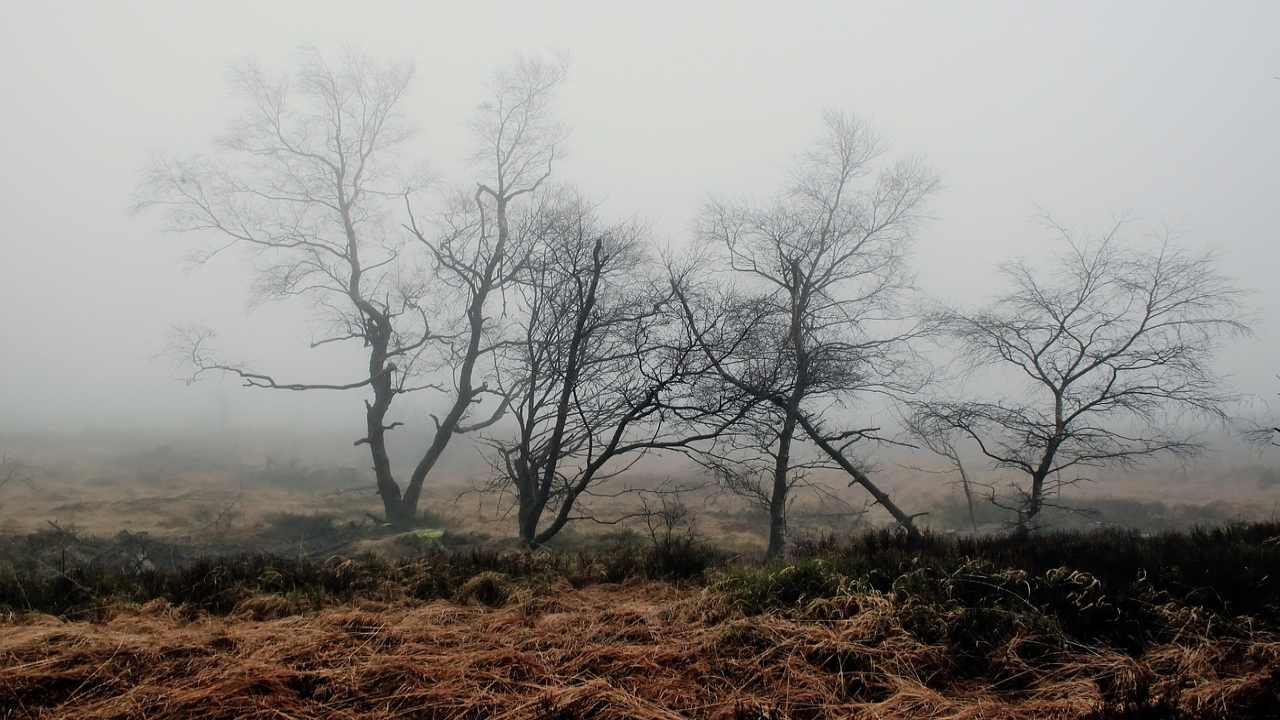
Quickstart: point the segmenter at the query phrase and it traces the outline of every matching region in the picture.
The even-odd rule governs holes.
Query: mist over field
[[[918,232],[911,262],[920,288],[932,297],[966,303],[990,296],[995,265],[1014,256],[1041,257],[1056,241],[1036,219],[1042,210],[1075,227],[1097,230],[1119,215],[1135,219],[1134,236],[1169,228],[1184,244],[1218,250],[1224,271],[1254,293],[1255,335],[1222,355],[1221,366],[1241,393],[1274,398],[1278,326],[1275,159],[1280,151],[1280,52],[1273,36],[1280,11],[1269,3],[1236,3],[1214,8],[1191,3],[922,5],[817,3],[798,9],[746,4],[660,4],[629,9],[560,3],[515,7],[497,4],[376,3],[358,12],[307,3],[234,3],[195,7],[122,2],[26,5],[11,9],[4,31],[2,72],[10,99],[3,144],[6,280],[0,287],[0,339],[6,372],[0,382],[0,425],[9,431],[268,427],[359,428],[358,399],[336,395],[301,398],[240,391],[231,379],[185,387],[161,354],[169,327],[197,322],[217,328],[229,355],[318,376],[346,368],[341,353],[304,350],[314,331],[303,303],[269,304],[249,312],[249,261],[234,252],[192,273],[183,270],[196,239],[164,234],[155,218],[129,216],[131,193],[153,152],[204,152],[235,114],[226,82],[228,64],[246,56],[284,70],[299,46],[359,48],[381,58],[414,62],[405,112],[421,130],[406,151],[444,184],[466,184],[467,118],[493,69],[521,52],[563,51],[571,65],[556,111],[571,131],[560,175],[600,202],[609,216],[643,221],[659,246],[686,246],[694,217],[708,197],[768,196],[793,157],[818,131],[823,108],[842,108],[866,117],[897,152],[920,154],[943,181]]]
[[[87,2],[9,3],[0,30],[0,486],[0,720],[356,719],[733,720],[910,718],[1268,720],[1280,716],[1280,10],[1278,2],[533,2]]]
[[[548,52],[567,64],[554,112],[567,131],[555,177],[578,188],[605,217],[635,221],[655,253],[674,257],[690,250],[698,215],[709,200],[770,197],[831,108],[854,113],[884,139],[887,153],[920,158],[940,181],[914,230],[906,262],[914,307],[978,306],[1000,291],[997,265],[1016,258],[1043,263],[1063,246],[1047,216],[1086,239],[1099,237],[1121,218],[1123,243],[1150,246],[1158,236],[1217,255],[1218,269],[1242,291],[1252,334],[1232,339],[1212,361],[1234,401],[1229,422],[1189,421],[1218,451],[1201,459],[1156,459],[1159,468],[1188,468],[1209,485],[1230,468],[1272,463],[1241,431],[1276,415],[1278,323],[1275,159],[1280,151],[1280,51],[1271,36],[1280,12],[1265,2],[1216,7],[1151,3],[918,5],[817,3],[796,9],[734,4],[657,5],[625,10],[563,2],[533,6],[376,4],[357,13],[303,2],[182,7],[160,3],[88,3],[17,8],[4,30],[2,73],[12,101],[3,144],[6,280],[0,287],[0,430],[5,446],[72,458],[80,446],[217,446],[237,462],[259,463],[269,456],[314,465],[366,466],[359,391],[293,393],[246,389],[235,376],[210,374],[189,385],[171,350],[173,327],[215,328],[221,357],[308,383],[345,381],[362,361],[359,347],[307,347],[326,332],[306,299],[255,300],[253,255],[233,250],[195,267],[191,255],[220,245],[215,233],[169,234],[155,215],[129,213],[141,175],[156,156],[208,153],[242,108],[228,82],[231,67],[249,57],[274,72],[286,72],[305,46],[336,56],[343,48],[413,65],[402,111],[417,132],[395,151],[401,168],[428,179],[431,204],[475,173],[468,120],[495,68],[523,54]],[[428,392],[403,396],[388,418],[406,423],[392,457],[400,467],[413,463],[413,438],[423,439],[449,399]],[[939,370],[941,394],[959,387],[999,388],[1002,373],[956,373],[956,348],[945,337],[917,344]],[[904,468],[929,465],[929,455],[882,446],[866,454],[888,475],[937,488],[942,482]],[[444,455],[454,482],[493,471],[470,437],[459,437]],[[869,398],[858,420],[901,434],[900,412]],[[657,472],[696,472],[669,459]]]

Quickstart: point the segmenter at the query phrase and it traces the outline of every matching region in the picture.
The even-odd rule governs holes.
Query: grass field
[[[492,549],[429,549],[397,561],[371,555],[314,560],[258,555],[205,559],[171,571],[78,568],[37,578],[12,561],[0,587],[9,610],[0,632],[0,718],[1040,718],[1274,718],[1280,701],[1280,524],[1254,524],[1221,530],[1142,537],[1132,533],[1048,534],[1025,544],[1006,538],[928,538],[916,543],[886,532],[800,544],[790,562],[768,565],[734,560],[696,542],[618,545],[593,551],[525,553]]]
[[[1201,484],[1145,477],[1106,486],[1117,495],[1079,499],[1103,509],[1102,516],[1066,510],[1056,518],[1066,530],[1019,538],[958,532],[969,522],[951,492],[934,495],[923,541],[875,530],[875,516],[809,523],[801,507],[788,560],[761,564],[760,518],[712,498],[690,497],[692,523],[652,536],[642,527],[574,528],[547,550],[526,553],[508,540],[511,521],[464,491],[466,482],[433,487],[428,502],[442,538],[393,533],[370,517],[379,511],[360,474],[337,465],[206,459],[177,448],[124,452],[32,455],[36,472],[0,495],[0,720],[24,718],[753,718],[1036,718],[1280,718],[1280,524],[1270,520],[1280,485],[1255,474],[1224,475],[1208,503]],[[1120,519],[1137,530],[1107,529]],[[998,516],[979,520],[998,530]]]

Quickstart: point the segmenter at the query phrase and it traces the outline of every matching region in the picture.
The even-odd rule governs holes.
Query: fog
[[[1044,256],[1057,240],[1037,219],[1044,211],[1082,231],[1103,229],[1117,216],[1133,218],[1132,235],[1168,230],[1184,244],[1218,250],[1224,271],[1254,293],[1255,335],[1225,352],[1220,365],[1240,393],[1269,399],[1280,389],[1280,285],[1280,197],[1276,162],[1280,157],[1280,5],[1273,3],[842,3],[408,3],[83,3],[13,4],[0,31],[0,79],[8,97],[0,146],[4,232],[0,236],[0,430],[8,433],[199,430],[358,433],[360,393],[276,394],[239,388],[232,378],[186,386],[163,352],[169,327],[195,322],[217,328],[225,353],[293,378],[343,379],[354,355],[305,348],[315,334],[305,304],[249,305],[250,263],[233,252],[195,270],[184,262],[196,239],[163,233],[155,216],[129,214],[131,193],[153,153],[205,151],[235,112],[226,82],[228,64],[245,56],[287,70],[298,47],[357,48],[381,59],[408,59],[417,67],[406,109],[421,130],[411,147],[442,184],[466,183],[467,113],[482,100],[490,72],[519,52],[562,51],[571,63],[557,111],[572,131],[558,176],[602,201],[606,214],[644,221],[658,246],[683,247],[698,209],[712,196],[765,196],[780,186],[791,158],[817,133],[823,108],[849,109],[870,121],[897,152],[921,154],[943,180],[911,260],[921,291],[941,301],[973,303],[991,294],[996,264],[1014,256]],[[428,398],[400,408],[400,416],[426,415]]]

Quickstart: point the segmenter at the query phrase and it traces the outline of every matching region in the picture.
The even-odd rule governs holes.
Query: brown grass
[[[1035,638],[1017,638],[992,652],[987,672],[978,678],[961,671],[943,647],[920,642],[901,628],[893,596],[868,594],[810,609],[809,620],[767,615],[747,619],[732,611],[718,595],[655,584],[596,586],[576,591],[562,584],[535,593],[517,592],[503,608],[440,601],[421,605],[365,602],[298,615],[283,601],[254,597],[229,618],[190,617],[161,601],[119,610],[105,623],[66,622],[45,616],[14,618],[0,626],[0,718],[339,718],[580,718],[673,720],[677,718],[913,718],[979,719],[1120,717],[1140,706],[1159,705],[1164,713],[1145,717],[1214,718],[1265,717],[1280,704],[1280,641],[1265,635],[1234,641],[1195,640],[1155,648],[1138,659],[1086,647],[1047,655],[1031,652]]]

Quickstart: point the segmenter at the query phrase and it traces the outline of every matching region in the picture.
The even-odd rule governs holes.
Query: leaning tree
[[[938,183],[920,160],[883,161],[882,145],[865,125],[850,116],[828,113],[825,136],[802,159],[788,186],[771,204],[715,203],[705,210],[697,230],[708,259],[722,266],[720,286],[699,298],[690,292],[687,272],[672,282],[683,303],[685,319],[724,382],[748,394],[755,402],[750,431],[725,437],[746,443],[723,443],[712,463],[731,490],[763,500],[770,517],[768,554],[777,557],[785,547],[786,512],[793,488],[817,468],[831,465],[845,472],[910,533],[916,533],[912,519],[870,478],[863,463],[851,454],[856,442],[884,440],[875,427],[844,427],[842,420],[863,409],[866,399],[911,391],[909,343],[923,328],[903,315],[901,304],[909,280],[904,257],[926,202]],[[760,453],[768,467],[759,473]],[[804,453],[801,443],[810,445],[814,453]]]
[[[1166,241],[1149,252],[1121,243],[1119,223],[1094,244],[1077,243],[1065,228],[1053,226],[1066,251],[1045,269],[1021,260],[1004,265],[1001,272],[1011,287],[982,311],[947,311],[938,318],[971,367],[989,366],[1001,371],[986,399],[937,400],[916,406],[918,423],[954,430],[996,469],[1014,472],[1016,530],[1024,533],[1038,526],[1047,497],[1082,479],[1087,469],[1111,465],[1128,466],[1161,456],[1193,454],[1203,447],[1193,432],[1181,428],[1187,421],[1222,420],[1231,397],[1213,371],[1212,359],[1224,340],[1248,332],[1242,316],[1241,293],[1218,269],[1213,256],[1183,250]]]

